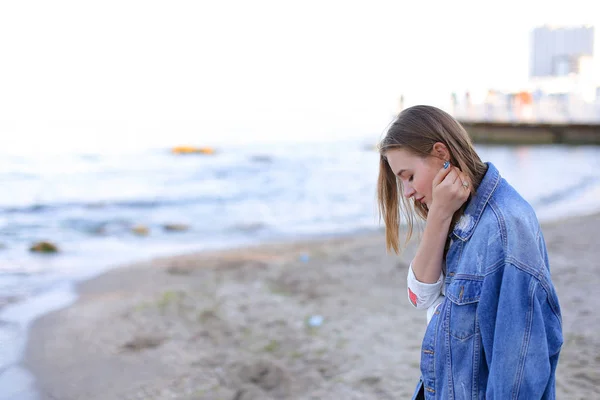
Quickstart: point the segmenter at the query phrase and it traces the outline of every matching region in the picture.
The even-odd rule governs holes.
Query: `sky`
[[[397,110],[399,95],[404,95],[406,105],[425,103],[446,107],[452,91],[482,91],[487,88],[517,87],[527,82],[530,30],[544,23],[569,24],[592,24],[599,7],[588,1],[427,1],[225,1],[39,1],[0,1],[0,151],[98,149],[143,147],[272,141],[341,140],[348,137],[379,136]]]

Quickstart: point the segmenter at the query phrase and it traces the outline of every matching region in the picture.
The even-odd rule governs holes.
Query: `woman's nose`
[[[409,198],[414,195],[415,191],[412,187],[411,185],[404,185],[404,196],[407,198]]]

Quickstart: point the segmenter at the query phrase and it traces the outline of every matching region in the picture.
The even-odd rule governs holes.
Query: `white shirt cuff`
[[[442,288],[444,281],[444,275],[442,272],[437,282],[429,284],[421,282],[417,280],[412,269],[412,262],[409,267],[407,281],[409,302],[419,309],[424,309],[429,307],[434,304],[437,299],[442,295]]]

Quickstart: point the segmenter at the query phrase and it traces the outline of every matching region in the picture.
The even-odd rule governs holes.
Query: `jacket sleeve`
[[[509,263],[485,279],[478,311],[483,349],[489,372],[486,399],[538,399],[555,398],[555,371],[560,350],[563,341],[560,312],[555,292],[551,284],[544,284],[535,277]]]

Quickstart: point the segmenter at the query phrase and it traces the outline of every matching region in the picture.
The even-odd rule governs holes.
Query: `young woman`
[[[532,208],[502,177],[493,164],[481,162],[466,131],[453,117],[441,110],[430,106],[415,106],[402,111],[388,130],[380,145],[380,166],[378,184],[378,197],[381,216],[385,222],[387,250],[400,251],[399,227],[402,222],[407,226],[407,241],[411,236],[415,216],[426,220],[423,234],[409,271],[409,282],[416,282],[409,297],[414,305],[432,307],[421,350],[421,377],[412,399],[555,399],[555,372],[563,340],[559,302],[551,279],[545,243],[539,223]],[[422,300],[414,290],[425,294]]]

